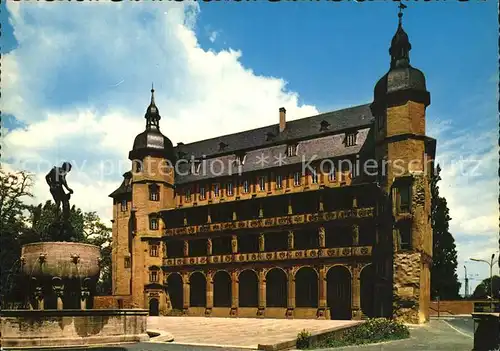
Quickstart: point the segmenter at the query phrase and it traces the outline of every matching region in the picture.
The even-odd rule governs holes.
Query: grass
[[[383,318],[375,318],[373,319],[369,319],[364,323],[357,327],[348,330],[340,336],[326,338],[316,344],[312,345],[310,341],[310,333],[305,330],[298,334],[297,339],[297,349],[306,349],[329,348],[367,344],[403,339],[408,338],[410,334],[408,327],[399,322]]]

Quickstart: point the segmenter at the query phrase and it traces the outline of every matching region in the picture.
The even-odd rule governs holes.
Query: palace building
[[[429,319],[430,267],[432,263],[432,242],[430,180],[437,141],[425,135],[425,113],[430,100],[423,73],[410,65],[410,41],[402,27],[400,14],[398,27],[390,46],[390,70],[375,84],[373,103],[288,121],[285,108],[280,108],[273,125],[187,144],[174,145],[159,129],[160,114],[154,100],[154,89],[145,115],[146,129],[135,138],[130,154],[131,170],[123,175],[123,182],[110,196],[113,200],[112,288],[114,297],[122,306],[125,299],[134,307],[148,308],[152,315],[185,315],[194,316],[355,319],[378,316],[393,317],[412,323],[423,323]]]

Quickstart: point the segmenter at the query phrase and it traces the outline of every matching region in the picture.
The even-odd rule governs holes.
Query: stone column
[[[164,258],[168,258],[167,249],[167,244],[165,240],[163,243],[163,256]]]
[[[289,267],[287,276],[288,276],[287,284],[288,290],[288,298],[286,316],[288,318],[293,318],[294,311],[295,305],[295,273],[293,269],[294,268],[290,268]]]
[[[326,270],[326,266],[322,265],[318,267],[319,279],[319,296],[318,307],[317,318],[320,319],[325,319],[325,315],[327,304],[327,291]]]
[[[213,239],[209,238],[207,240],[207,256],[211,256],[212,254],[212,240]]]
[[[352,312],[352,319],[357,320],[361,319],[360,296],[360,272],[361,268],[359,264],[355,264],[351,266],[352,272],[352,296],[351,298],[352,304],[351,308]]]
[[[234,254],[238,253],[238,244],[237,237],[236,235],[232,235],[231,242],[232,253]]]
[[[208,224],[212,223],[211,217],[211,213],[210,208],[207,208],[207,222]]]
[[[257,315],[261,317],[265,316],[266,302],[266,272],[263,268],[258,271],[259,284],[258,293],[258,310]]]
[[[213,304],[214,293],[213,292],[213,276],[214,272],[210,271],[209,270],[206,274],[206,303],[205,316],[211,316],[212,312]]]
[[[188,240],[184,240],[184,246],[183,251],[184,257],[188,257],[189,255],[189,244]]]
[[[319,247],[321,248],[325,248],[326,244],[326,232],[324,227],[322,226],[320,226],[318,230],[318,237]]]
[[[293,250],[294,248],[294,233],[293,231],[289,231],[288,234],[288,250]]]
[[[352,226],[352,240],[353,246],[358,246],[359,244],[359,225],[355,224],[353,225]]]
[[[189,276],[188,272],[182,272],[183,288],[183,313],[184,315],[188,315],[189,310],[190,306],[190,289]]]
[[[260,202],[259,205],[259,218],[263,218],[264,216],[264,211],[262,206],[262,202]]]
[[[324,210],[324,206],[323,195],[321,194],[319,194],[319,212],[323,212]]]
[[[236,211],[233,211],[232,216],[232,220],[235,221],[237,220],[237,215]]]
[[[292,215],[293,214],[293,210],[291,198],[289,195],[288,200],[288,215]]]
[[[259,250],[260,252],[264,252],[265,250],[265,238],[264,233],[260,233],[259,236]]]
[[[234,270],[231,273],[231,281],[232,279],[231,292],[232,296],[230,316],[237,316],[237,313],[239,305],[239,286],[238,271]]]

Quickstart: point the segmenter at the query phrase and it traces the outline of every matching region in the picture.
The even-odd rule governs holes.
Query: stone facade
[[[147,130],[137,136],[131,153],[132,171],[125,174],[123,183],[111,196],[114,200],[113,247],[113,291],[117,296],[130,294],[134,307],[149,308],[151,314],[252,317],[358,319],[377,316],[393,317],[414,323],[428,321],[430,292],[430,266],[432,262],[432,231],[430,219],[430,179],[435,151],[435,140],[425,136],[425,110],[430,102],[423,74],[409,65],[409,41],[400,24],[391,46],[391,69],[376,85],[373,103],[289,122],[284,107],[279,110],[279,124],[246,132],[174,147],[159,131],[159,113],[153,98],[146,114]],[[376,161],[378,171],[375,175],[358,161]],[[180,160],[185,166],[173,169],[173,163]],[[280,164],[268,165],[278,158],[286,160]],[[198,171],[207,167],[213,170],[208,174]],[[272,161],[264,165],[265,156]]]

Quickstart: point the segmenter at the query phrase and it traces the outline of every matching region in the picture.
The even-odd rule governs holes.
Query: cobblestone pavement
[[[238,348],[249,348],[256,349],[259,344],[274,344],[294,339],[301,330],[305,329],[312,333],[330,330],[339,327],[353,325],[360,322],[354,321],[319,320],[299,319],[268,319],[244,318],[167,317],[148,317],[148,329],[164,330],[173,335],[175,344],[207,345],[214,345]]]

